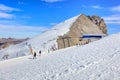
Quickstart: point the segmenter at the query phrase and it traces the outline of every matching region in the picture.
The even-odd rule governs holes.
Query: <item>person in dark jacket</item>
[[[33,57],[33,59],[36,59],[36,52],[34,52]]]
[[[41,57],[41,51],[40,49],[39,54]]]

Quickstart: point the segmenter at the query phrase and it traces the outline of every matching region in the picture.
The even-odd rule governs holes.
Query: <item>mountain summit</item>
[[[81,16],[78,16],[74,23],[71,25],[68,32],[62,36],[61,36],[57,39],[58,47],[59,49],[67,47],[76,45],[77,44],[84,44],[88,41],[82,39],[81,41],[80,39],[83,35],[84,34],[107,34],[107,29],[106,24],[105,24],[103,19],[102,19],[98,16],[87,16],[83,14],[79,15]],[[63,38],[64,40],[64,45],[63,42]],[[68,45],[68,41],[69,39],[69,43]]]
[[[87,16],[83,14],[76,16],[67,20],[66,20],[63,22],[44,32],[38,36],[22,43],[20,44],[14,45],[16,46],[11,46],[8,48],[4,49],[0,51],[1,54],[0,55],[1,60],[4,55],[9,55],[8,58],[11,58],[21,56],[27,55],[31,54],[31,50],[33,53],[34,51],[38,53],[41,49],[42,53],[47,53],[51,51],[68,47],[73,46],[79,43],[79,44],[83,44],[87,42],[86,40],[80,40],[80,38],[81,38],[83,34],[107,34],[107,30],[106,25],[104,22],[104,20],[97,16]],[[69,45],[68,43],[69,41]]]

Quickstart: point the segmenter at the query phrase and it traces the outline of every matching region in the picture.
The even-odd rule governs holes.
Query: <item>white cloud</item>
[[[88,8],[99,9],[104,9],[104,8],[98,5],[94,5],[90,6],[82,5],[83,8]]]
[[[104,9],[100,6],[98,5],[94,5],[89,7],[92,7],[90,8],[99,9]]]
[[[37,35],[41,34],[41,32],[48,30],[48,28],[39,26],[31,26],[17,25],[8,25],[0,24],[0,35],[3,37],[9,37],[20,38],[33,37],[37,36]]]
[[[31,26],[17,25],[8,25],[0,24],[0,30],[3,31],[21,31],[19,32],[26,31],[34,32],[39,31],[37,32],[41,31],[39,32],[44,31],[48,29],[46,27],[36,26]]]
[[[113,15],[105,17],[102,17],[106,20],[120,20],[120,15],[119,14],[117,15]]]
[[[83,8],[88,8],[99,9],[105,9],[105,8],[99,5],[92,5],[90,6],[82,5]]]
[[[64,0],[40,0],[42,1],[50,3],[59,2]]]
[[[120,5],[110,8],[110,10],[115,11],[116,11],[120,12]]]
[[[111,24],[120,24],[120,15],[110,15],[112,16],[103,17],[106,22],[106,23]]]
[[[19,11],[19,9],[14,8],[6,6],[2,4],[0,4],[0,35],[4,37],[11,37],[20,38],[29,37],[33,37],[37,35],[46,30],[48,29],[46,27],[36,26],[32,26],[20,25],[20,23],[16,21],[15,22],[13,18],[17,17],[15,16],[17,15],[14,15],[13,11]],[[30,18],[32,17],[26,16],[21,16],[22,20],[24,18]]]
[[[11,19],[15,17],[13,14],[6,13],[4,12],[0,12],[0,18]]]
[[[106,21],[107,24],[120,24],[120,21]]]
[[[15,8],[9,7],[3,4],[0,4],[0,11],[10,12],[15,11],[21,11],[19,9]]]
[[[0,18],[5,19],[10,19],[15,18],[15,15],[11,12],[16,11],[20,11],[20,9],[15,8],[7,6],[3,4],[0,4]]]

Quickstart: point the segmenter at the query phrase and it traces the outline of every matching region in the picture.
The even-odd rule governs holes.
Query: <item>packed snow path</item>
[[[0,80],[120,80],[120,32],[119,34],[113,35],[100,40],[80,47],[81,46],[76,46],[53,52],[46,55],[38,56],[37,55],[37,59],[32,60],[32,56],[29,56],[17,58],[0,62]]]

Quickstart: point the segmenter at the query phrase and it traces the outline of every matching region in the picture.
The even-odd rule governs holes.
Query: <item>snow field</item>
[[[60,50],[53,52],[43,56],[38,56],[37,59],[31,59],[32,56],[28,56],[14,59],[11,59],[11,61],[4,61],[1,63],[0,64],[0,80],[120,80],[120,38],[120,33],[113,35],[110,36],[86,45],[82,46],[76,46]],[[5,63],[6,64],[9,65],[8,67],[5,67]],[[22,62],[19,62],[20,61]],[[15,63],[12,63],[13,62]]]

